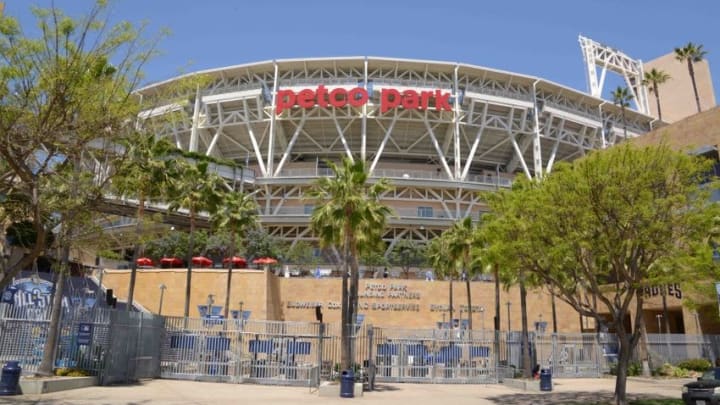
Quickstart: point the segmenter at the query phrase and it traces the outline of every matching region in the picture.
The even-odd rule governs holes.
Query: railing
[[[411,180],[457,181],[451,179],[441,172],[428,170],[379,169],[377,169],[372,173],[371,178],[383,178]],[[329,177],[334,175],[333,171],[328,168],[298,168],[294,169],[283,169],[277,177],[286,178],[302,178]],[[468,176],[464,183],[475,183],[493,186],[508,188],[512,185],[512,180],[507,178],[500,177],[490,174],[474,174]]]

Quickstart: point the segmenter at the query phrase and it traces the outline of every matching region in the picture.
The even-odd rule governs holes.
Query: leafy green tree
[[[317,203],[311,217],[312,229],[319,238],[322,246],[334,246],[343,252],[346,265],[350,267],[342,272],[341,321],[342,325],[341,338],[342,343],[341,358],[341,369],[348,369],[352,364],[351,353],[350,327],[355,323],[357,312],[357,304],[359,277],[359,255],[361,251],[377,245],[385,229],[387,216],[391,215],[391,210],[380,202],[381,195],[390,189],[389,181],[384,178],[370,183],[366,163],[361,160],[354,160],[344,157],[341,166],[329,161],[328,165],[333,173],[333,177],[321,177],[307,195]]]
[[[697,113],[701,112],[701,106],[695,77],[694,64],[702,61],[707,53],[707,51],[703,50],[703,45],[690,42],[683,47],[674,48],[676,59],[681,62],[686,62],[691,80],[697,108]]]
[[[662,115],[660,102],[659,87],[660,84],[664,84],[666,82],[671,78],[669,74],[664,71],[653,68],[649,71],[644,73],[643,85],[650,86],[650,91],[655,94],[657,108],[658,114],[658,119],[662,121]]]
[[[400,239],[394,246],[390,256],[390,261],[393,265],[400,266],[406,279],[410,279],[410,271],[412,267],[419,266],[423,263],[424,255],[424,245],[419,244],[417,241],[406,239]]]
[[[366,265],[366,274],[375,274],[376,268],[380,267],[384,267],[388,266],[391,262],[385,257],[384,252],[383,246],[379,246],[377,250],[371,250],[369,249],[361,253],[359,259],[360,263]]]
[[[618,86],[611,94],[614,104],[621,108],[621,115],[623,123],[623,130],[624,140],[627,140],[627,131],[626,110],[630,105],[630,103],[634,97],[627,87]]]
[[[170,153],[176,149],[170,141],[164,138],[158,138],[153,134],[140,132],[129,137],[121,142],[126,157],[116,169],[116,174],[113,180],[113,186],[123,197],[137,198],[138,204],[136,219],[136,240],[134,245],[129,284],[127,310],[131,310],[133,303],[137,269],[137,259],[143,252],[142,242],[146,201],[159,201],[167,194],[166,190],[170,182],[167,160]]]
[[[96,175],[94,187],[102,186],[109,178],[102,163],[115,161],[118,157],[115,149],[106,147],[133,130],[134,118],[139,110],[138,99],[131,95],[140,79],[139,70],[153,53],[154,44],[141,40],[142,30],[127,23],[108,24],[106,7],[101,1],[83,17],[74,20],[57,9],[33,9],[41,34],[36,38],[26,35],[16,19],[6,15],[0,16],[0,131],[3,135],[0,141],[0,194],[4,196],[0,213],[3,217],[31,221],[36,239],[28,253],[15,263],[9,263],[0,276],[0,289],[4,288],[19,271],[30,266],[36,258],[45,252],[48,236],[56,223],[56,208],[50,205],[54,191],[48,187],[48,178],[55,175],[58,164],[72,157],[82,156],[80,171],[91,171]]]
[[[181,158],[171,161],[170,173],[171,181],[168,188],[168,211],[175,211],[183,209],[188,211],[190,225],[189,230],[189,244],[188,249],[185,253],[187,268],[184,312],[184,318],[189,316],[192,274],[192,258],[195,247],[194,242],[197,215],[201,212],[206,211],[212,216],[216,211],[222,200],[222,196],[226,186],[223,179],[215,173],[208,171],[208,161],[198,161],[192,162]]]
[[[616,331],[619,344],[618,369],[615,391],[617,404],[626,404],[626,383],[628,364],[641,335],[642,301],[637,299],[642,287],[669,280],[659,264],[671,262],[683,271],[674,271],[673,282],[716,279],[718,270],[711,266],[711,249],[706,242],[706,236],[720,207],[706,203],[709,193],[718,187],[713,183],[699,185],[711,164],[680,152],[671,151],[666,145],[642,148],[626,143],[606,150],[595,152],[571,164],[563,163],[540,183],[521,179],[513,190],[497,192],[486,197],[493,214],[488,216],[488,233],[494,235],[492,242],[497,253],[515,258],[518,265],[551,288],[556,297],[566,302],[581,314],[599,320],[609,313],[609,326]],[[635,314],[634,326],[628,330],[624,322],[632,307]],[[517,235],[517,229],[522,229],[523,235]]]
[[[307,242],[303,240],[298,240],[288,248],[286,262],[292,263],[303,275],[308,274],[311,267],[313,267],[319,263],[318,259],[314,254],[313,247]]]
[[[268,234],[264,228],[258,227],[247,232],[246,243],[246,254],[249,261],[253,259],[264,257],[268,257],[280,260],[284,258],[283,252],[285,251],[285,247],[282,241]]]
[[[247,230],[258,227],[258,207],[252,195],[241,192],[231,191],[224,194],[221,202],[222,208],[217,211],[215,216],[213,216],[212,221],[216,229],[225,230],[229,232],[230,236],[230,240],[227,251],[229,258],[234,258],[236,251],[237,239],[238,235],[244,235]],[[229,259],[227,265],[228,271],[226,283],[225,318],[228,318],[230,304],[231,282],[233,266],[233,261]]]

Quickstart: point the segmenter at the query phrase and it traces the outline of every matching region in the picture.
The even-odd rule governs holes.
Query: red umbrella
[[[247,265],[247,264],[246,260],[242,257],[233,256],[232,258],[224,258],[223,260],[223,264],[228,264],[231,260],[233,264],[233,266],[238,266],[242,267]]]
[[[164,257],[160,259],[160,263],[161,265],[174,266],[182,266],[183,262],[182,260],[176,257]]]
[[[147,257],[141,257],[136,260],[136,264],[140,266],[154,266],[154,263],[152,259]]]
[[[262,257],[254,260],[253,261],[254,264],[264,264],[262,265],[271,264],[275,264],[279,262],[275,259],[270,257]]]
[[[196,256],[191,259],[193,264],[200,266],[208,267],[212,265],[213,261],[210,259],[206,257],[202,256]]]

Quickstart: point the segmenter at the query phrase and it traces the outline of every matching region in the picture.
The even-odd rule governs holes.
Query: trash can
[[[720,380],[720,367],[715,367],[714,370],[714,379],[716,380]]]
[[[543,391],[552,391],[552,378],[551,371],[548,369],[542,369],[540,372],[540,390]]]
[[[20,394],[19,389],[19,380],[21,373],[21,368],[18,361],[8,361],[2,369],[2,373],[0,377],[0,395],[4,396],[11,395],[16,395]]]
[[[354,398],[354,374],[352,370],[346,370],[341,373],[340,396],[346,398]]]

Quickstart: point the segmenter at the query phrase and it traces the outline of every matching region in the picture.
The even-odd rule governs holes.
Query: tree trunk
[[[495,294],[495,314],[494,325],[495,331],[500,331],[500,309],[501,305],[500,304],[500,292],[499,269],[499,265],[495,263],[494,268]]]
[[[355,339],[358,310],[359,271],[359,265],[357,259],[357,252],[355,248],[355,244],[354,237],[351,236],[350,263],[350,280],[349,303],[350,313],[349,322],[350,328],[349,332],[350,348],[350,363],[351,368],[355,362],[355,348],[357,343]]]
[[[627,141],[628,137],[627,136],[627,128],[625,111],[625,107],[623,106],[621,106],[621,113],[623,124],[623,133],[624,141]]]
[[[233,260],[235,253],[235,240],[236,235],[234,231],[235,230],[231,230],[231,243],[228,255],[229,255],[228,270],[226,284],[226,295],[224,313],[225,320],[229,319],[229,313],[231,290],[231,283],[233,267],[234,265]],[[238,318],[242,319],[242,314],[240,313]]]
[[[643,299],[640,292],[637,293],[637,309],[641,314],[636,318],[638,321],[638,326],[640,333],[640,346],[639,350],[642,367],[642,375],[646,377],[651,377],[651,369],[646,326],[644,317],[642,313],[643,303]]]
[[[189,317],[190,302],[191,296],[192,263],[192,258],[194,247],[194,240],[195,220],[194,216],[195,212],[192,207],[189,212],[190,228],[188,246],[188,251],[186,257],[187,263],[187,267],[185,295],[184,315],[185,319]],[[208,307],[208,314],[210,310]]]
[[[348,326],[349,322],[349,314],[350,308],[348,288],[348,246],[347,237],[345,238],[344,255],[344,267],[341,272],[342,274],[341,299],[341,358],[340,371],[347,370],[350,366],[350,351],[349,330]]]
[[[694,93],[695,99],[696,100],[697,112],[700,113],[701,111],[701,107],[699,97],[699,95],[696,83],[694,72],[693,62],[692,61],[689,57],[687,61],[688,65],[688,70],[690,75]]]
[[[655,95],[657,108],[658,114],[658,118],[661,122],[662,121],[662,117],[660,101],[658,85],[656,81],[653,84],[653,88]]]
[[[553,332],[555,334],[557,334],[557,320],[556,305],[554,292],[551,292],[551,308],[552,312]]]
[[[454,315],[453,310],[453,280],[451,275],[449,285],[449,325],[451,330],[454,327],[453,316]]]
[[[66,244],[63,248],[62,256],[57,280],[55,286],[49,324],[45,343],[43,349],[43,357],[36,373],[39,376],[52,376],[55,362],[55,349],[57,345],[58,338],[62,313],[62,302],[64,287],[65,272],[69,263],[69,257],[70,247],[66,239]]]
[[[140,254],[141,246],[140,239],[142,234],[143,228],[142,224],[144,215],[144,209],[145,199],[144,194],[141,189],[139,198],[136,229],[136,236],[137,240],[133,248],[134,250],[131,265],[131,269],[128,292],[128,298],[126,310],[130,312],[133,305],[135,284],[136,284],[137,266],[137,260]]]
[[[524,281],[521,280],[519,285],[520,291],[521,319],[522,327],[522,349],[522,361],[521,368],[523,373],[523,377],[528,378],[532,377],[532,369],[529,348],[528,323],[527,314],[527,292]]]
[[[466,277],[466,290],[467,294],[468,314],[468,330],[472,332],[472,307],[471,292],[470,279],[469,275],[467,276]]]
[[[617,405],[627,405],[626,393],[627,385],[627,372],[631,357],[632,349],[630,339],[628,335],[624,330],[624,326],[619,326],[617,333],[617,337],[619,346],[618,351],[618,359],[616,380],[614,396]],[[621,320],[616,323],[621,324],[623,320]]]

